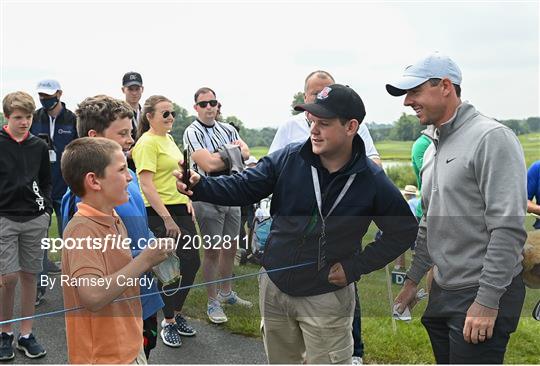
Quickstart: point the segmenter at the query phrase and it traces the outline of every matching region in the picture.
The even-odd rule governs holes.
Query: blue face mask
[[[59,100],[57,97],[52,97],[54,98],[46,99],[40,99],[41,105],[42,103],[43,108],[49,111],[53,109],[58,104]]]

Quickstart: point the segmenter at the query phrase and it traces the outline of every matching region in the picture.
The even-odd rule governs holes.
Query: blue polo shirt
[[[535,197],[537,204],[540,204],[540,160],[532,164],[528,171],[527,176],[527,184],[528,200],[532,201]],[[535,229],[540,229],[540,219],[537,219],[533,225]]]
[[[128,192],[129,198],[128,202],[116,207],[115,210],[122,220],[126,228],[132,244],[132,256],[136,257],[145,247],[148,239],[154,237],[153,233],[149,230],[146,210],[143,199],[140,192],[136,174],[130,170],[130,173],[133,179],[128,185]],[[143,319],[146,319],[154,314],[165,305],[159,293],[154,295],[141,297],[141,301],[143,313]],[[69,202],[72,194],[69,188],[62,199],[61,210],[62,218],[62,222],[65,228],[69,220],[70,204],[73,210],[72,215],[77,209],[75,203],[80,202],[80,198],[76,196],[74,202]],[[139,289],[141,295],[157,292],[157,279],[150,288],[143,286]],[[140,276],[152,277],[152,273],[147,273]]]

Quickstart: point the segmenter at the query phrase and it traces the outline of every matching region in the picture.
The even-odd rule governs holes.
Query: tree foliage
[[[298,91],[293,97],[293,100],[291,104],[291,111],[292,115],[296,115],[302,112],[299,111],[295,111],[294,108],[296,105],[301,104],[305,102],[304,98],[304,94],[302,91]]]

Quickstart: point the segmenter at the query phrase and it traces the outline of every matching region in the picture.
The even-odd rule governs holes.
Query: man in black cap
[[[253,204],[273,193],[271,212],[273,221],[262,261],[265,270],[274,272],[261,274],[259,299],[263,323],[263,339],[269,363],[352,363],[353,340],[351,331],[354,306],[354,283],[363,275],[383,267],[409,248],[414,241],[417,230],[417,222],[400,192],[387,177],[381,168],[367,158],[362,140],[356,133],[366,113],[363,102],[356,92],[347,86],[334,84],[324,88],[317,96],[314,103],[297,105],[295,110],[306,111],[311,126],[310,137],[307,141],[289,145],[261,159],[255,167],[233,176],[203,177],[191,171],[189,192],[181,181],[182,172],[175,172],[179,191],[190,196],[195,201],[203,201],[225,206]],[[362,250],[360,243],[372,220],[385,234]],[[279,268],[294,266],[285,270]]]
[[[125,96],[125,100],[132,108],[134,113],[132,119],[132,137],[135,143],[136,142],[138,122],[142,109],[140,102],[144,88],[141,73],[131,71],[124,74],[122,81],[122,91]],[[135,165],[131,157],[131,149],[127,155],[128,164],[130,169],[136,171]]]

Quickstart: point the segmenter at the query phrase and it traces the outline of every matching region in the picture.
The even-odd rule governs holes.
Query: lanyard
[[[321,231],[321,235],[319,239],[318,271],[319,270],[326,266],[326,257],[324,247],[326,243],[326,220],[330,215],[343,198],[346,193],[349,189],[352,183],[356,176],[356,173],[349,176],[347,181],[334,203],[328,212],[326,216],[323,215],[322,210],[322,200],[319,180],[317,170],[314,166],[311,167],[312,175],[312,180],[316,198],[318,209],[322,222]]]
[[[53,117],[49,115],[49,119],[50,135],[51,140],[54,140],[55,127],[55,123],[56,117]]]

